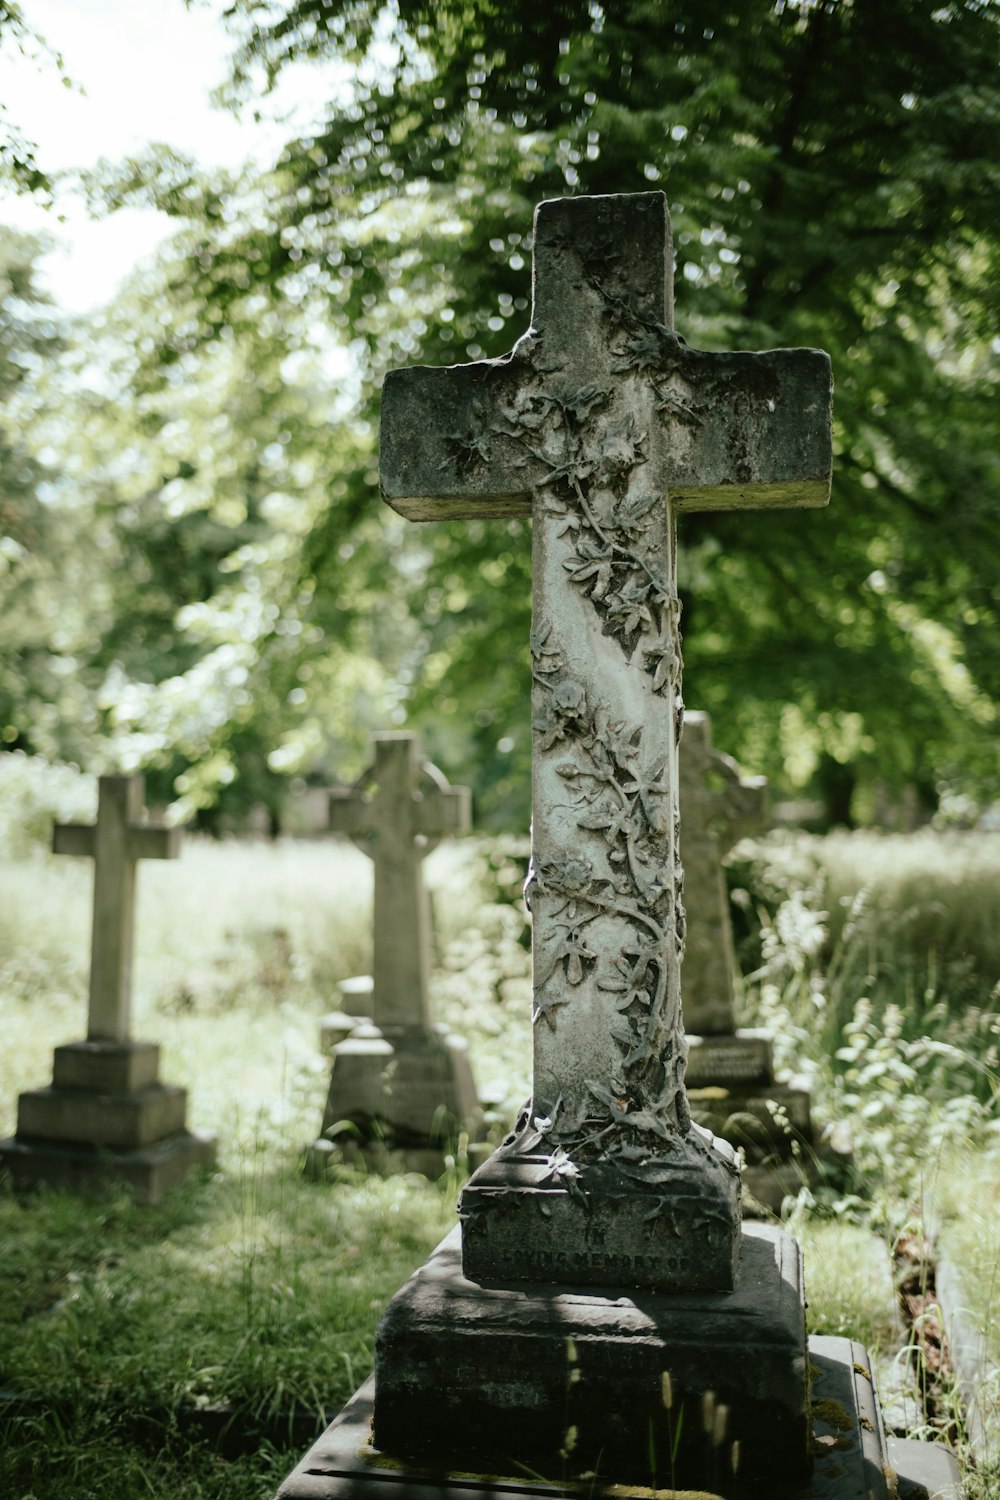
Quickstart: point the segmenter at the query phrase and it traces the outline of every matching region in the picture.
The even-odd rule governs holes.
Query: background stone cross
[[[417,737],[407,732],[375,734],[375,763],[351,789],[331,792],[330,830],[348,835],[374,861],[374,919],[373,1018],[377,1026],[429,1026],[428,991],[429,951],[429,920],[421,864],[444,835],[468,831],[470,824],[470,793],[467,787],[451,787],[437,768],[420,760]]]
[[[130,1035],[136,861],[143,858],[176,858],[180,853],[181,829],[155,826],[145,821],[143,777],[101,776],[96,825],[55,825],[53,836],[54,853],[93,857],[95,864],[88,1025],[89,1041],[128,1042]]]
[[[738,1191],[733,1153],[692,1128],[683,1086],[685,1047],[680,1005],[681,904],[677,780],[681,661],[675,566],[675,516],[684,510],[825,505],[831,469],[829,360],[817,350],[712,354],[690,350],[672,329],[670,226],[663,194],[566,199],[540,204],[534,224],[534,301],[532,327],[506,359],[450,368],[393,370],[384,381],[381,485],[388,504],[412,519],[533,515],[533,811],[534,1097],[515,1135],[472,1180],[463,1197],[466,1272],[557,1279],[567,1271],[558,1246],[583,1232],[607,1245],[657,1241],[648,1256],[596,1252],[574,1275],[606,1282],[612,1263],[636,1284],[728,1286],[734,1276]],[[548,1213],[519,1220],[521,1192],[549,1191]],[[630,1196],[638,1205],[634,1218],[620,1209]],[[609,1212],[594,1212],[602,1193]]]
[[[701,711],[685,711],[679,758],[680,797],[682,818],[681,839],[687,932],[682,980],[685,1031],[703,1036],[735,1033],[734,958],[729,901],[722,861],[726,852],[742,838],[765,827],[768,803],[766,778],[745,773],[732,758],[713,746],[709,714]]]

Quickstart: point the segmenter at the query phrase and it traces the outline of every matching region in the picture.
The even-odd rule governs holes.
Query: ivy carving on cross
[[[691,1123],[683,1083],[686,1047],[681,1016],[680,962],[684,932],[679,839],[677,747],[682,712],[680,610],[676,586],[676,517],[687,510],[822,506],[830,496],[830,361],[818,350],[712,354],[690,349],[673,329],[669,221],[662,193],[543,202],[534,219],[532,326],[507,358],[439,369],[415,368],[390,372],[383,389],[381,475],[383,498],[402,515],[419,520],[531,515],[533,524],[532,731],[533,1101],[501,1156],[543,1160],[559,1188],[583,1196],[595,1166],[660,1202],[665,1163],[725,1178],[736,1172],[732,1154]]]

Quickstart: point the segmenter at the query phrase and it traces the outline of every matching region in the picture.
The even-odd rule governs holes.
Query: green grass
[[[37,1500],[120,1500],[145,1493],[218,1500],[269,1496],[305,1446],[268,1425],[292,1409],[317,1414],[340,1403],[369,1372],[378,1311],[454,1220],[457,1174],[436,1185],[413,1177],[312,1183],[298,1175],[299,1152],[319,1126],[329,1069],[317,1051],[317,1018],[334,1004],[336,979],[367,970],[371,865],[346,843],[218,844],[190,838],[180,861],[140,867],[134,1034],[163,1044],[162,1077],[189,1087],[191,1124],[220,1136],[219,1171],[147,1210],[116,1194],[96,1204],[53,1193],[22,1202],[0,1193],[0,1388],[31,1399],[0,1408],[0,1493]],[[803,1244],[811,1330],[851,1336],[888,1355],[895,1339],[885,1246],[934,1193],[954,1251],[977,1287],[995,1286],[996,1173],[992,946],[980,916],[1000,894],[994,848],[922,838],[914,843],[859,839],[762,846],[749,905],[765,915],[758,975],[744,995],[747,1016],[775,1029],[782,1061],[810,1075],[819,1120],[850,1119],[856,1152],[853,1176],[837,1188],[800,1197],[792,1223]],[[438,932],[432,993],[436,1014],[469,1038],[479,1084],[503,1099],[508,1118],[527,1091],[530,1070],[529,967],[519,889],[524,852],[502,841],[443,848],[427,862]],[[50,1081],[52,1046],[83,1035],[91,874],[88,863],[33,853],[0,869],[0,994],[6,1043],[0,1054],[0,1131],[12,1130],[18,1091]],[[266,1431],[248,1454],[227,1457],[193,1438],[186,1414],[226,1402],[238,1429]],[[922,868],[938,925],[900,918],[899,903],[918,901]],[[974,973],[979,1007],[957,1002],[947,984]],[[933,970],[941,980],[930,999],[912,977]],[[955,882],[947,922],[938,895]],[[974,1500],[996,1500],[980,1474]],[[971,944],[963,968],[952,932]],[[833,924],[819,914],[833,907],[848,917]],[[942,952],[923,940],[933,928]]]

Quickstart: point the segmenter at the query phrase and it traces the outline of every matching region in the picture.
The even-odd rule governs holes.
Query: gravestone
[[[312,1149],[312,1165],[321,1165],[334,1143],[348,1150],[360,1145],[370,1163],[440,1174],[446,1151],[463,1129],[477,1136],[482,1118],[465,1042],[432,1021],[429,1002],[430,912],[421,864],[443,836],[465,832],[470,826],[470,794],[466,787],[451,787],[438,769],[421,759],[417,737],[409,732],[375,734],[375,761],[352,788],[331,794],[330,828],[349,836],[374,862],[373,975],[368,1005],[371,1022],[360,1021],[333,1049],[333,1066],[320,1139]]]
[[[17,1135],[0,1143],[0,1161],[20,1188],[46,1183],[88,1192],[111,1178],[126,1182],[140,1202],[154,1203],[197,1164],[209,1164],[214,1157],[214,1142],[185,1129],[186,1090],[159,1082],[159,1046],[131,1038],[131,1011],[136,865],[141,858],[177,858],[180,848],[180,830],[152,825],[144,819],[142,777],[100,777],[97,825],[56,825],[53,852],[94,859],[94,883],[87,1039],[55,1048],[52,1086],[25,1092],[18,1098]]]
[[[799,1251],[792,1237],[763,1225],[740,1226],[739,1164],[731,1147],[692,1124],[685,1095],[679,964],[684,928],[678,848],[677,745],[681,712],[674,520],[683,509],[824,505],[830,488],[830,370],[818,351],[712,355],[690,350],[672,330],[669,226],[662,194],[545,202],[535,214],[533,327],[508,358],[461,367],[392,371],[383,386],[382,489],[387,502],[412,519],[533,515],[533,820],[534,1094],[514,1131],[462,1191],[460,1227],[393,1299],[377,1332],[373,1404],[364,1390],[281,1489],[285,1500],[399,1492],[415,1495],[566,1493],[561,1481],[580,1474],[583,1493],[654,1484],[731,1494],[738,1470],[741,1495],[803,1492],[815,1442]],[[849,1340],[833,1341],[831,1404],[856,1436],[831,1456],[849,1486],[821,1493],[889,1495],[888,1462],[869,1411],[870,1372]]]
[[[688,1049],[686,1085],[693,1118],[741,1148],[745,1154],[744,1193],[755,1202],[775,1211],[812,1176],[813,1153],[809,1094],[801,1085],[775,1082],[772,1039],[765,1031],[736,1028],[734,983],[735,961],[723,857],[736,841],[766,826],[766,779],[744,773],[733,759],[713,746],[709,714],[685,710],[679,757],[680,807],[686,931],[682,978],[684,1022]]]

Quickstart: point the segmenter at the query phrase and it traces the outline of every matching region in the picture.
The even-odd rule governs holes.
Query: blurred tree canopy
[[[674,222],[678,331],[705,349],[816,345],[831,353],[836,381],[835,494],[827,512],[685,517],[680,541],[688,703],[714,714],[716,742],[788,788],[845,787],[863,813],[880,785],[918,787],[930,804],[943,790],[995,794],[997,704],[1000,699],[1000,409],[996,400],[1000,283],[1000,11],[993,0],[879,0],[624,0],[605,9],[593,0],[394,0],[235,0],[226,8],[235,46],[228,100],[246,110],[290,68],[305,67],[324,99],[312,134],[290,141],[271,171],[213,180],[168,151],[104,168],[90,187],[104,208],[152,200],[182,225],[158,267],[39,388],[62,433],[47,440],[61,511],[86,503],[111,565],[94,571],[103,597],[73,678],[97,707],[80,708],[78,739],[159,770],[196,804],[223,787],[269,801],[285,773],[358,769],[363,730],[406,718],[449,772],[474,782],[481,821],[511,827],[527,822],[529,543],[525,522],[401,525],[377,499],[378,390],[395,363],[444,363],[505,354],[530,320],[530,228],[534,203],[548,196],[664,189]],[[27,749],[36,743],[16,704],[5,710]]]

